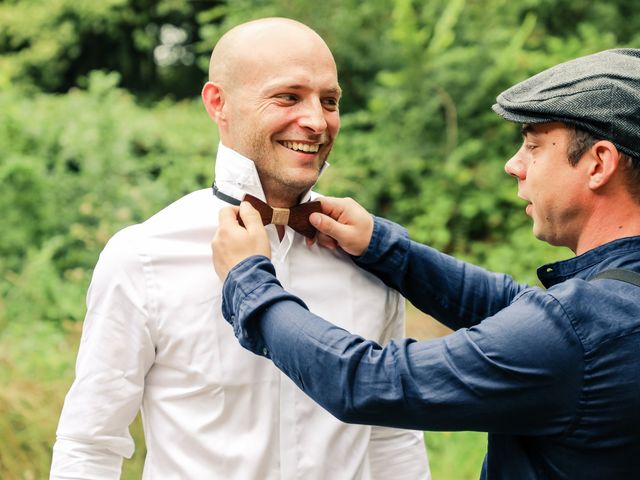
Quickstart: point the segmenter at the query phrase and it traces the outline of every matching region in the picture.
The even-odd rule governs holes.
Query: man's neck
[[[290,208],[299,204],[302,196],[305,192],[301,192],[299,188],[293,188],[285,186],[280,183],[272,182],[260,178],[266,201],[270,206],[280,208]]]
[[[621,199],[612,209],[610,203],[608,208],[603,207],[595,212],[589,220],[578,240],[575,251],[576,255],[579,255],[602,245],[621,238],[635,236],[640,236],[640,205],[632,200]]]

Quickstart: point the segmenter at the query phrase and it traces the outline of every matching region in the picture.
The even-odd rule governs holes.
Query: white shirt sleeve
[[[50,479],[119,479],[123,458],[133,455],[134,445],[128,429],[141,406],[145,376],[153,362],[155,353],[152,329],[149,325],[150,305],[144,265],[140,256],[135,253],[135,227],[130,227],[115,235],[100,256],[92,280],[87,299],[87,310],[76,365],[76,378],[66,397],[57,431],[57,439],[54,445]]]
[[[374,426],[371,431],[371,439],[369,447],[369,455],[371,467],[371,476],[373,480],[393,479],[402,480],[430,480],[431,476],[426,449],[422,432],[409,430]],[[387,310],[389,322],[383,336],[381,343],[386,343],[392,338],[400,339],[405,337],[405,310],[404,305],[405,299],[395,292],[390,294]]]
[[[372,427],[371,439],[369,450],[371,469],[371,479],[376,480],[390,479],[399,480],[429,480],[431,477],[426,449],[424,443],[422,432],[382,427]]]

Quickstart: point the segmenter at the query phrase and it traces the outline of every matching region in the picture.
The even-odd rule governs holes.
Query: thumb
[[[243,201],[240,205],[239,210],[239,214],[245,227],[247,231],[254,232],[258,229],[262,229],[264,228],[260,214],[249,202]]]
[[[237,217],[238,207],[231,206],[222,208],[219,212],[219,224],[227,226],[230,225],[238,225]]]
[[[310,222],[319,232],[334,238],[340,242],[340,238],[345,235],[347,228],[349,227],[338,222],[329,216],[318,212],[315,212],[310,215],[309,220]]]
[[[317,230],[316,239],[319,244],[334,251],[338,245],[349,254],[359,256],[364,248],[357,245],[357,232],[352,225],[343,224],[326,215],[319,213],[313,213],[310,217],[310,222]]]
[[[337,211],[328,212],[331,216],[320,213],[313,213],[310,217],[310,222],[319,232],[316,237],[320,244],[331,248],[332,244],[324,241],[329,237],[335,240],[340,247],[349,254],[356,256],[361,255],[367,248],[371,239],[373,228],[373,218],[368,212],[353,200],[345,199],[337,206],[342,210],[338,215]],[[327,213],[331,206],[325,211],[324,206],[329,204],[323,200],[323,210]]]

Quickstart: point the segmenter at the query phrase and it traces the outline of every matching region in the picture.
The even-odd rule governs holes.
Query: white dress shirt
[[[210,243],[218,223],[218,210],[227,205],[206,189],[190,193],[141,224],[130,226],[116,234],[101,253],[88,293],[86,316],[76,366],[76,378],[64,402],[53,453],[51,479],[119,479],[123,457],[130,458],[135,447],[127,429],[141,408],[147,451],[143,479],[243,480],[264,479],[424,479],[430,476],[421,432],[343,424],[315,404],[268,361],[241,348],[221,313],[221,284],[212,267]],[[268,226],[268,232],[278,277],[286,289],[302,298],[313,312],[356,333],[383,343],[404,333],[404,299],[372,276],[357,268],[346,255],[314,246],[308,249],[302,236],[287,228],[280,242],[274,226]],[[216,184],[222,192],[240,199],[245,192],[265,200],[254,163],[220,144],[216,165]]]

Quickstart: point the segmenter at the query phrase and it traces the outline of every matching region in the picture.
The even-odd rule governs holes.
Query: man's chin
[[[317,173],[314,175],[307,175],[305,176],[301,175],[291,178],[285,180],[285,183],[288,188],[292,190],[296,190],[300,192],[300,194],[304,193],[311,189],[316,183],[318,179],[318,175]]]
[[[547,242],[548,242],[547,238],[543,231],[539,229],[534,221],[532,228],[532,232],[535,238],[542,241]]]

